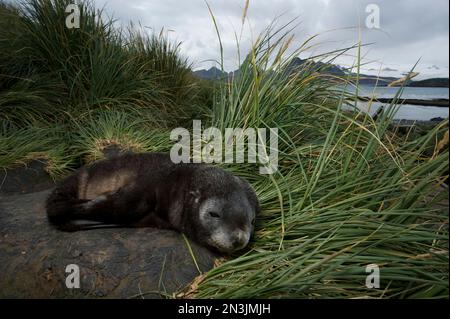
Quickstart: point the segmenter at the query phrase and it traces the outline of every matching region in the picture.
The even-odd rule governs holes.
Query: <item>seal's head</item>
[[[197,171],[191,182],[192,187],[190,194],[193,198],[193,207],[196,211],[194,225],[197,239],[201,242],[223,253],[229,253],[243,248],[247,245],[254,230],[255,216],[260,209],[257,197],[254,191],[247,182],[224,171],[217,168],[210,167]]]

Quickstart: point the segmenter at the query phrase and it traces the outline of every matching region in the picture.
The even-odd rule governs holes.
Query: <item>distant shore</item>
[[[402,104],[417,105],[426,106],[445,107],[449,108],[449,99],[433,99],[429,100],[421,99],[397,99],[395,104]],[[373,101],[383,103],[392,103],[394,100],[394,98],[379,98],[375,99],[374,97]],[[368,97],[362,97],[360,96],[357,98],[361,101],[369,102],[372,99]]]

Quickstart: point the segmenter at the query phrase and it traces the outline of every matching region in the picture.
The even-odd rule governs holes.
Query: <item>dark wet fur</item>
[[[73,231],[93,229],[103,225],[107,227],[154,227],[177,230],[200,242],[206,235],[206,231],[202,229],[198,217],[198,208],[203,199],[213,196],[218,196],[222,198],[230,198],[231,193],[237,191],[245,195],[256,211],[260,211],[258,200],[253,190],[247,182],[228,173],[221,169],[201,164],[173,164],[167,154],[150,153],[148,154],[127,154],[103,161],[97,162],[90,166],[81,169],[60,183],[49,196],[46,203],[48,219],[52,225],[63,231]],[[95,196],[105,196],[105,201],[91,202],[97,197],[89,198],[80,198],[80,186],[92,185],[98,181],[116,178],[120,172],[126,172],[125,176],[130,176],[126,183],[122,182],[116,189],[105,187],[106,192],[101,192],[101,186]],[[87,220],[99,222],[99,224],[76,224],[76,220]],[[82,205],[90,202],[93,206],[87,207]]]

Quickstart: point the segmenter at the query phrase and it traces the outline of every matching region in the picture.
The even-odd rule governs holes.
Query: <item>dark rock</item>
[[[46,160],[41,160],[37,159],[29,162],[25,165],[7,169],[0,169],[0,194],[6,194],[29,193],[36,192],[48,189],[54,186],[55,182],[45,170],[46,164]]]
[[[44,205],[49,190],[25,195],[0,196],[0,298],[94,298],[103,297],[114,298],[141,297],[140,292],[144,298],[160,298],[163,293],[171,294],[187,286],[199,273],[182,236],[176,232],[146,228],[135,229],[127,228],[100,229],[70,233],[62,232],[54,229],[47,223]],[[206,271],[213,267],[216,256],[205,248],[190,242],[195,257],[201,271]],[[66,276],[65,269],[68,264],[77,264],[80,270],[80,289],[70,289],[65,286]]]

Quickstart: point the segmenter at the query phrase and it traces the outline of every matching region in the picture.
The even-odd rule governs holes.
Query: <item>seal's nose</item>
[[[241,244],[241,241],[240,240],[235,238],[232,242],[233,249],[234,249],[238,248]]]
[[[233,249],[243,248],[245,245],[246,244],[245,235],[243,232],[239,232],[233,235],[232,243]]]

